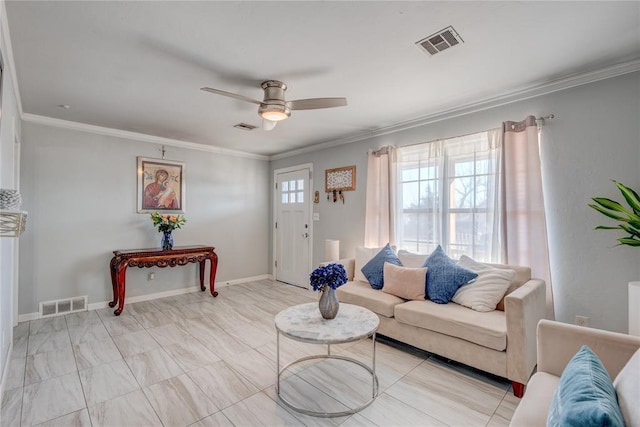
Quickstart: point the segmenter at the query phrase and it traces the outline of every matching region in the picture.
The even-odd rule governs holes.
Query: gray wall
[[[88,294],[90,303],[110,301],[112,296],[108,264],[115,249],[160,247],[160,234],[154,228],[148,214],[136,214],[136,156],[160,158],[160,145],[27,122],[23,122],[23,133],[21,179],[25,210],[29,211],[29,231],[21,237],[19,312],[25,314],[37,312],[39,302]],[[186,226],[174,232],[175,246],[201,244],[214,245],[219,258],[219,266],[216,281],[223,282],[267,274],[269,254],[269,182],[267,161],[168,146],[166,159],[186,162]],[[136,296],[194,286],[198,283],[195,263],[181,268],[153,269],[129,269],[127,273],[127,297]],[[147,274],[152,271],[156,272],[154,281],[147,281]]]
[[[552,113],[557,117],[548,122],[543,131],[542,158],[553,286],[557,320],[573,324],[575,315],[588,315],[592,327],[627,332],[627,282],[640,279],[640,251],[629,247],[615,247],[615,232],[593,231],[594,226],[607,223],[606,218],[587,207],[591,197],[602,196],[621,199],[610,180],[615,179],[635,188],[640,188],[640,73],[633,73],[458,117],[367,140],[272,161],[271,170],[304,163],[314,163],[314,189],[323,192],[325,169],[355,164],[357,168],[357,191],[346,193],[346,204],[327,202],[325,197],[313,209],[320,214],[320,220],[314,223],[314,265],[322,261],[324,239],[339,239],[341,256],[354,256],[356,246],[362,245],[364,233],[364,207],[366,183],[366,150],[389,144],[400,146],[471,133],[497,127],[505,120],[521,120],[528,115],[545,116]]]
[[[4,67],[2,78],[2,119],[0,125],[0,188],[11,189],[17,189],[16,170],[16,161],[19,151],[19,145],[15,145],[15,136],[20,134],[20,123],[18,106],[15,94],[14,83],[10,75],[8,67]],[[14,274],[14,265],[17,255],[18,239],[2,237],[0,241],[0,381],[3,377],[3,373],[7,365],[7,358],[10,345],[12,339],[14,294],[13,290]],[[3,55],[3,63],[6,64],[6,51],[5,40],[1,39],[0,49]]]

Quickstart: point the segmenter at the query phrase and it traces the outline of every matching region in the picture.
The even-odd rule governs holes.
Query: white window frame
[[[397,171],[397,193],[398,201],[396,230],[405,227],[406,215],[415,214],[416,220],[416,235],[412,236],[405,235],[405,228],[398,232],[398,248],[420,253],[429,253],[439,245],[454,259],[464,254],[480,261],[497,261],[497,259],[492,259],[488,241],[481,244],[478,239],[478,227],[482,227],[477,220],[479,215],[500,216],[490,205],[478,206],[478,180],[485,176],[486,184],[487,203],[491,192],[495,198],[500,188],[488,188],[495,182],[496,174],[500,173],[499,157],[480,151],[472,151],[466,154],[450,154],[448,142],[457,138],[438,142],[443,144],[440,156],[429,158],[420,158],[407,163],[400,162]],[[473,182],[472,200],[469,207],[452,207],[451,202],[454,179],[471,178]],[[471,219],[471,237],[468,243],[456,242],[451,229],[454,214],[468,214]],[[429,206],[419,206],[424,197],[422,192],[423,184],[430,181],[435,181],[437,203]],[[408,183],[417,183],[418,207],[404,207],[404,186]],[[472,173],[458,176],[455,175],[455,165],[470,161],[473,169]],[[427,232],[421,232],[420,224],[424,221],[428,222],[435,217],[439,222],[427,228]],[[409,169],[417,169],[417,178],[404,180],[403,172]],[[422,168],[436,167],[435,177],[421,176]],[[478,170],[478,163],[487,160],[486,170]],[[484,138],[483,131],[468,137]],[[431,238],[427,237],[430,229],[435,230]],[[420,215],[426,215],[421,220]]]

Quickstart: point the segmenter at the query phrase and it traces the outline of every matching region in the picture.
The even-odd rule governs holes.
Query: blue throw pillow
[[[478,274],[458,265],[457,263],[448,257],[439,244],[436,249],[424,262],[422,266],[428,268],[426,278],[426,293],[429,299],[438,304],[446,304],[452,299],[458,289],[463,285],[474,279],[478,276]]]
[[[600,426],[615,427],[624,427],[624,420],[619,407],[616,393],[611,379],[599,358],[586,344],[576,354],[565,368],[553,397],[547,420],[547,426],[580,427]]]
[[[397,256],[389,244],[388,244],[380,250],[369,262],[363,266],[361,270],[373,289],[382,289],[384,282],[383,273],[384,267],[384,263],[387,262],[398,266],[402,265]]]

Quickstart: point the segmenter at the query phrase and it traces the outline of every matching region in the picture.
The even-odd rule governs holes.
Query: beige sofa
[[[638,407],[640,400],[640,378],[627,378],[632,386],[621,392],[618,375],[640,346],[640,337],[583,327],[543,319],[539,324],[537,333],[538,347],[538,369],[529,382],[526,393],[516,410],[511,421],[511,426],[547,426],[547,417],[553,396],[565,366],[583,345],[588,345],[598,356],[612,379],[618,394],[618,400],[627,426],[637,426],[640,421],[640,411]],[[636,363],[624,372],[640,376],[640,358],[635,356]]]
[[[500,303],[497,310],[489,312],[478,312],[455,303],[437,304],[430,301],[407,301],[393,295],[372,289],[369,283],[354,280],[355,259],[350,258],[337,261],[344,265],[350,281],[336,290],[340,302],[363,306],[375,312],[381,318],[378,333],[413,346],[511,380],[514,388],[514,394],[519,397],[523,396],[524,388],[536,365],[536,325],[545,315],[545,284],[543,280],[531,279],[531,271],[528,267],[496,265],[492,266],[516,270],[516,276],[505,297]]]

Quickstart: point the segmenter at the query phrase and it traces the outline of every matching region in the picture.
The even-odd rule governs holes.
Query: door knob
[[[308,233],[304,233],[301,235],[305,238],[308,238]]]

